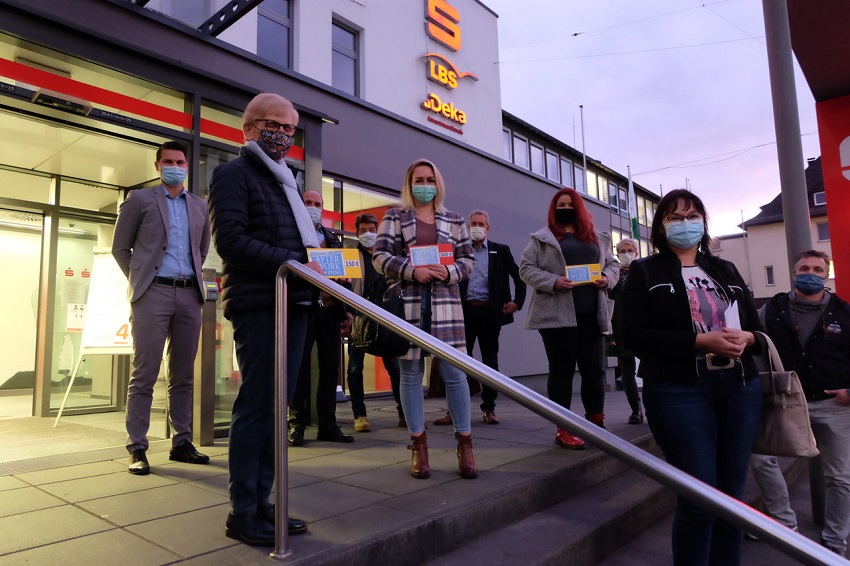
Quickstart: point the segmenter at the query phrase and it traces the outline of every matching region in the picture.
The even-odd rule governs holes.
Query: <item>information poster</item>
[[[83,349],[115,348],[132,353],[132,341],[130,321],[130,305],[126,298],[128,281],[110,253],[96,253],[93,258],[92,273],[87,302],[84,309],[84,321],[82,343]]]

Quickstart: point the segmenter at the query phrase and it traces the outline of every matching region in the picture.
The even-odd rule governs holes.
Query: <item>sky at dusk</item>
[[[583,108],[586,155],[625,175],[630,165],[634,181],[657,193],[687,186],[704,200],[710,216],[710,230],[713,236],[737,233],[741,218],[749,219],[780,192],[780,185],[761,0],[676,0],[595,0],[586,3],[575,0],[483,0],[498,16],[502,108],[581,151],[582,147],[580,104]],[[795,62],[797,94],[804,160],[820,155],[814,101],[803,76]]]

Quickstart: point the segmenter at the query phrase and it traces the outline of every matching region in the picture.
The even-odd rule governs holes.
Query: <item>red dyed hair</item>
[[[590,243],[597,244],[598,240],[594,229],[593,218],[586,208],[583,199],[577,191],[571,188],[564,188],[555,193],[550,203],[547,219],[549,229],[553,232],[558,241],[562,240],[565,236],[566,232],[556,224],[555,219],[556,204],[560,197],[567,194],[571,197],[573,206],[576,211],[575,230],[574,235],[578,240],[584,243]]]

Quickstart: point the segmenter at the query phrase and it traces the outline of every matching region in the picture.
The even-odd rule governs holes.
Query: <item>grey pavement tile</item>
[[[173,480],[159,476],[154,473],[144,476],[137,476],[126,472],[64,481],[43,485],[42,489],[73,503],[99,498],[112,496],[127,493],[133,493],[174,484]]]
[[[79,506],[103,518],[123,526],[165,517],[203,508],[227,503],[227,498],[197,487],[185,484],[176,484],[137,492],[129,493],[82,502]]]
[[[407,510],[385,507],[381,505],[372,505],[361,509],[357,509],[328,519],[311,523],[310,532],[312,539],[322,539],[332,544],[347,544],[383,533],[395,531],[406,526],[420,523],[427,519],[417,513],[413,513]],[[292,537],[291,542],[294,552],[300,550],[301,537]]]
[[[125,531],[117,529],[35,548],[4,557],[0,557],[0,563],[19,564],[54,564],[87,566],[91,565],[130,564],[138,566],[170,564],[180,557]]]
[[[2,498],[3,502],[0,506],[0,517],[4,516],[21,514],[31,511],[64,505],[65,502],[35,487],[25,487],[4,492]]]
[[[290,513],[306,521],[311,522],[324,519],[381,502],[391,498],[387,494],[360,488],[331,481],[327,481],[296,488],[290,490]]]
[[[350,452],[335,454],[289,463],[290,471],[326,479],[341,477],[371,469],[385,464],[374,460],[355,457],[355,453]]]
[[[126,530],[137,534],[148,541],[152,541],[182,557],[191,557],[239,544],[225,535],[225,526],[229,505],[221,504],[216,506],[162,518],[127,527]]]
[[[229,479],[229,474],[223,474],[225,475],[208,476],[186,483],[189,485],[215,493],[223,497],[229,497],[228,487]]]
[[[358,457],[375,461],[384,464],[392,464],[410,460],[410,452],[406,449],[406,445],[382,442],[370,447],[360,448],[350,454]]]
[[[382,506],[400,509],[413,510],[422,514],[440,514],[450,512],[453,508],[464,507],[477,498],[484,497],[500,492],[506,487],[520,482],[527,481],[528,477],[521,474],[491,472],[484,474],[473,480],[460,478],[455,472],[444,474],[435,471],[432,466],[431,478],[424,480],[414,480],[428,486],[408,494],[399,496],[381,503]],[[441,475],[449,478],[449,481],[434,482],[430,485],[433,479],[440,479]]]
[[[180,562],[186,566],[273,566],[277,564],[293,564],[293,555],[286,557],[285,562],[274,562],[269,557],[269,553],[273,551],[273,547],[252,547],[232,541],[236,544],[227,548],[184,560]],[[299,536],[304,537],[310,535],[306,534]]]
[[[126,462],[118,463],[112,460],[69,466],[46,470],[17,474],[16,476],[30,484],[35,485],[40,485],[76,479],[92,477],[121,472],[127,473]]]
[[[0,492],[8,490],[17,489],[25,487],[29,484],[14,476],[0,476]]]
[[[433,471],[430,478],[422,480],[414,478],[409,474],[409,462],[397,465],[390,465],[361,472],[336,479],[337,482],[370,490],[383,492],[394,496],[412,493],[429,486],[454,480],[453,474],[444,473]]]
[[[226,461],[211,460],[208,464],[203,465],[174,462],[156,467],[155,472],[158,476],[182,482],[187,482],[196,481],[204,478],[228,474],[228,467]]]
[[[0,537],[0,556],[10,553],[58,542],[112,529],[114,526],[82,510],[69,505],[41,510],[0,518],[0,532],[8,535]],[[7,536],[13,532],[16,536]]]

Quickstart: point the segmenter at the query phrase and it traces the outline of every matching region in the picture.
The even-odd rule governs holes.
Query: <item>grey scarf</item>
[[[245,147],[260,158],[280,183],[293,212],[303,245],[307,248],[319,248],[316,230],[303,202],[292,173],[286,165],[275,162],[253,141],[247,141]]]

